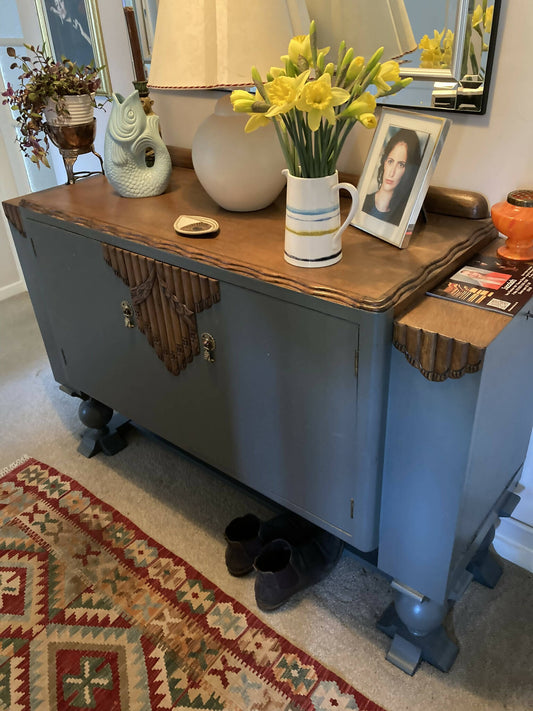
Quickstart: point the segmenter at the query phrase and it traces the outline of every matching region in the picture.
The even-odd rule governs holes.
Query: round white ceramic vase
[[[194,137],[192,147],[192,159],[195,172],[204,189],[216,203],[227,210],[243,212],[260,210],[271,204],[281,192],[285,182],[281,172],[284,165],[284,159],[273,125],[268,125],[248,134],[243,131],[249,115],[234,113],[228,93],[216,102],[214,111],[199,127]]]
[[[316,178],[303,178],[292,176],[287,169],[282,171],[287,181],[286,215],[285,228],[285,260],[292,265],[311,268],[329,266],[339,261],[342,257],[342,234],[355,215],[358,205],[358,193],[356,188],[348,183],[339,183],[337,171],[332,175]],[[341,226],[339,189],[347,189],[352,199],[352,204],[348,215]]]

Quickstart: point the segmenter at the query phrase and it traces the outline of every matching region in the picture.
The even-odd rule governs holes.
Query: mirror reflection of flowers
[[[491,33],[494,9],[494,5],[488,6],[487,0],[483,0],[468,17],[465,35],[465,46],[466,50],[463,54],[463,61],[460,75],[483,75],[480,59],[482,52],[488,51],[488,39]],[[420,68],[448,69],[451,65],[454,37],[454,33],[449,29],[444,29],[440,32],[434,29],[432,39],[426,33],[420,41],[419,47],[422,51],[420,59]]]
[[[234,111],[251,115],[244,131],[250,132],[273,121],[290,174],[295,176],[311,178],[331,175],[335,173],[338,158],[348,134],[357,122],[368,128],[375,128],[377,122],[375,114],[376,98],[397,93],[411,82],[410,78],[400,79],[398,63],[393,61],[379,63],[384,49],[378,49],[368,62],[341,42],[337,57],[337,64],[325,61],[330,48],[318,49],[315,22],[312,21],[309,35],[295,37],[290,41],[287,55],[282,57],[284,68],[272,67],[267,74],[267,81],[263,82],[256,67],[252,67],[252,77],[257,91],[256,95],[244,90],[232,91],[231,98]]]
[[[487,6],[487,0],[483,0],[482,5],[477,5],[471,16],[471,20],[467,25],[467,29],[465,37],[465,46],[466,50],[463,54],[463,62],[461,70],[462,76],[468,75],[483,76],[484,72],[481,66],[481,57],[482,53],[488,51],[488,38],[491,32],[493,19],[494,6]]]
[[[420,67],[428,69],[438,68],[441,69],[449,68],[451,64],[454,37],[454,33],[450,29],[439,32],[434,29],[433,38],[429,38],[426,33],[419,44],[419,48],[422,50],[420,60]]]

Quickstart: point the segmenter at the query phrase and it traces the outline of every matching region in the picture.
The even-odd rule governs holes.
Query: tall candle
[[[136,81],[145,81],[146,77],[144,63],[139,39],[134,11],[132,7],[123,7],[124,10],[131,48]]]

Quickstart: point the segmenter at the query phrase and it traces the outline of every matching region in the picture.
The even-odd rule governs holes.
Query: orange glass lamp
[[[507,201],[495,204],[491,210],[491,217],[498,231],[507,237],[506,243],[497,249],[499,256],[513,260],[533,260],[533,190],[514,190],[507,197]]]

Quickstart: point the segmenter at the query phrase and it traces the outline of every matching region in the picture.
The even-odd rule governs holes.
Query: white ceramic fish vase
[[[155,196],[165,191],[170,178],[172,167],[169,153],[160,135],[159,128],[159,118],[156,114],[146,115],[140,101],[138,91],[135,91],[125,99],[119,94],[113,94],[113,105],[106,131],[104,145],[104,164],[106,177],[117,192],[123,197],[137,198]],[[151,160],[147,163],[147,148],[153,151],[153,165]]]

